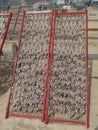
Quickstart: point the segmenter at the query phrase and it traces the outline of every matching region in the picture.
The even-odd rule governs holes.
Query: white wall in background
[[[57,0],[56,4],[59,4],[57,5],[61,4],[65,4],[65,0]]]

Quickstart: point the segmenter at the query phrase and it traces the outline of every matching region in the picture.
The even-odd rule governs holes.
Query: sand
[[[46,125],[41,122],[40,120],[34,119],[27,119],[12,117],[7,118],[9,119],[5,119],[5,113],[6,109],[4,108],[6,108],[6,104],[8,99],[9,91],[8,92],[0,97],[0,130],[73,130],[71,129],[76,130],[86,130],[86,127],[81,125],[75,125],[66,123],[62,124],[58,124],[54,123],[55,124],[50,124]],[[98,84],[98,79],[92,79],[91,91],[91,95],[90,112],[90,128],[87,130],[94,130],[98,125],[98,96],[97,91],[98,93],[98,89],[97,82]]]

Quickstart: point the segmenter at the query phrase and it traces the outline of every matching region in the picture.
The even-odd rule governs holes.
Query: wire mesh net
[[[42,115],[43,113],[44,93],[45,84],[46,74],[47,60],[48,54],[49,34],[51,18],[51,14],[46,14],[42,13],[44,14],[26,14],[24,24],[22,38],[22,42],[21,42],[19,51],[16,69],[14,76],[14,82],[12,86],[12,95],[10,99],[10,113],[13,114],[13,113],[16,114],[35,115]]]
[[[56,17],[56,23],[54,41],[54,49],[53,56],[52,71],[50,85],[49,108],[48,106],[48,117],[51,119],[60,119],[79,120],[84,120],[85,122],[86,106],[86,34],[85,30],[83,31],[84,28],[86,28],[86,15],[82,14],[81,15],[75,14],[77,15],[67,15],[63,17],[62,16]]]
[[[45,123],[48,121],[53,121],[66,122],[66,120],[70,122],[76,122],[80,124],[85,124],[85,121],[88,115],[87,114],[88,96],[88,86],[87,79],[88,75],[87,46],[87,16],[86,12],[82,12],[78,13],[78,12],[73,13],[69,12],[60,13],[53,11],[52,13],[48,12],[49,13],[43,12],[35,13],[30,12],[26,14],[23,26],[22,40],[17,54],[18,56],[13,77],[14,81],[11,87],[11,92],[9,112],[10,115],[13,114],[21,115],[44,116]],[[50,91],[49,88],[49,83],[50,85]],[[53,57],[51,56],[53,52]]]

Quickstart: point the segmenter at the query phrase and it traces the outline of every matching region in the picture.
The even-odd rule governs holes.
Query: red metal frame
[[[20,47],[22,35],[23,28],[25,15],[25,12],[24,12],[21,26],[20,33],[19,43],[17,52],[16,59],[14,66],[13,77],[12,75],[12,80],[10,88],[10,93],[8,101],[8,104],[6,109],[6,113],[5,117],[8,118],[10,116],[26,118],[38,118],[43,120],[41,121],[45,121],[46,125],[49,122],[64,123],[64,122],[77,124],[86,125],[87,129],[89,126],[89,94],[88,77],[88,13],[87,11],[81,12],[67,12],[59,13],[54,10],[52,12],[52,16],[50,30],[50,37],[48,49],[48,56],[47,63],[46,74],[46,78],[44,94],[44,98],[43,111],[43,115],[41,116],[32,116],[16,114],[9,114],[10,97],[12,93],[12,87],[14,80],[14,75],[16,68],[16,66],[18,58],[18,51]],[[66,120],[54,119],[49,119],[48,116],[48,107],[50,91],[50,80],[52,68],[53,51],[54,49],[54,35],[55,31],[56,17],[70,15],[79,15],[82,14],[86,15],[86,120],[85,122],[79,121],[68,120],[64,119]],[[31,15],[38,14],[40,13],[35,13],[29,12],[31,13],[27,13],[27,15]],[[48,12],[49,14],[51,13],[49,12]]]
[[[82,14],[86,14],[86,12],[85,11],[81,12],[72,12],[64,11],[66,12],[58,13],[57,11],[57,16],[61,16],[70,15],[77,15]]]
[[[8,18],[8,22],[7,20],[5,31],[2,39],[3,39],[1,44],[0,47],[0,55],[2,53],[2,49],[7,35],[8,30],[10,23],[12,15],[12,13],[8,14],[0,14],[0,16],[7,16]]]
[[[45,122],[47,125],[48,121],[48,103],[50,91],[50,80],[51,74],[52,68],[51,70],[52,64],[53,51],[54,43],[54,38],[55,28],[56,16],[56,12],[54,9],[52,12],[52,20],[50,34],[50,42],[51,46],[50,51],[49,66],[48,73],[47,84],[47,88],[46,101],[46,106],[45,110],[46,108],[45,115]]]
[[[25,16],[26,14],[25,10],[23,13],[22,21],[20,29],[20,35],[19,39],[18,50],[20,47],[22,36],[23,29]]]
[[[31,15],[42,14],[51,14],[51,11],[45,11],[47,12],[38,11],[40,12],[36,11],[31,11],[26,13],[27,15]]]
[[[51,49],[51,53],[50,64],[49,77],[47,87],[47,96],[46,101],[47,99],[46,106],[45,123],[47,124],[49,122],[63,123],[65,122],[77,124],[86,125],[87,128],[89,128],[89,93],[88,78],[88,15],[87,11],[83,11],[85,12],[66,12],[60,13],[56,12],[55,15],[56,13],[56,17],[70,15],[77,15],[82,14],[86,15],[86,122],[79,121],[67,120],[53,119],[49,119],[48,116],[48,103],[49,99],[50,87],[50,79],[52,68],[52,59],[54,44],[54,38],[52,39],[52,37],[53,37],[55,36],[51,34],[50,38],[51,37],[52,40],[51,41],[52,42],[51,45],[52,45]],[[54,32],[54,28],[55,28],[54,26],[51,31],[52,32]],[[55,19],[57,18],[55,18],[53,22],[55,23]],[[55,24],[53,25],[55,26]]]
[[[23,29],[25,16],[26,14],[25,10],[23,14],[22,22],[20,30],[20,33],[19,42],[16,55],[16,59],[14,65],[14,69],[12,77],[12,80],[10,88],[10,93],[8,101],[8,104],[6,110],[5,118],[9,118],[7,117],[11,116],[23,118],[35,118],[42,119],[43,122],[45,117],[45,116],[44,112],[45,114],[45,108],[44,110],[45,106],[45,102],[44,101],[43,110],[43,115],[41,116],[30,115],[16,114],[9,114],[10,99],[10,98],[12,94],[12,87],[14,80],[14,76],[16,69],[16,67],[18,59],[18,52],[19,54],[18,50],[19,52],[21,42]],[[27,15],[42,14],[49,14],[52,12],[43,13],[45,12],[41,13],[33,13],[33,12],[29,14],[27,12]],[[51,48],[50,43],[49,41],[48,53],[48,57],[50,60],[50,46]],[[45,96],[46,98],[47,89],[46,88],[46,84],[45,86],[44,95],[44,99],[42,100],[46,99]],[[48,75],[47,71],[48,73],[48,67],[49,69],[48,65],[46,70],[47,72],[46,71],[47,75],[46,73],[46,80],[48,76]],[[48,59],[47,63],[49,61]],[[47,82],[46,83],[47,85]]]
[[[47,87],[48,81],[49,71],[48,73],[50,66],[49,67],[50,63],[49,65],[50,60],[50,56],[51,42],[51,36],[50,38],[48,50],[48,56],[47,63],[46,76],[46,80],[44,94],[44,100],[43,111],[43,115],[42,122],[45,121],[45,115],[46,105],[46,101],[48,100],[45,100],[47,96]],[[50,28],[50,37],[51,35],[52,31],[51,33],[52,27],[51,25]],[[52,18],[53,16],[53,10],[52,12]],[[51,20],[51,24],[52,22],[53,17]]]
[[[36,118],[41,119],[42,117],[43,116],[39,116],[31,115],[33,116],[28,115],[16,114],[9,114],[10,98],[12,94],[12,86],[14,82],[14,75],[16,70],[16,66],[17,64],[19,51],[22,37],[23,26],[24,24],[25,15],[25,11],[24,10],[23,15],[22,22],[20,30],[20,33],[19,42],[16,55],[16,59],[14,64],[14,68],[13,72],[12,79],[10,87],[10,92],[8,102],[6,109],[5,119],[6,117],[6,119],[10,116],[18,117],[23,118]]]
[[[7,104],[5,117],[6,118],[10,117],[9,116],[9,110],[10,102],[10,98],[12,94],[12,87],[14,80],[14,74],[16,70],[16,68],[18,57],[18,51],[20,46],[22,34],[23,26],[25,15],[25,11],[23,14],[22,22],[20,30],[20,33],[19,42],[16,54],[16,59],[14,64],[14,68],[12,76],[12,79],[10,87],[10,92],[8,100],[8,104]]]

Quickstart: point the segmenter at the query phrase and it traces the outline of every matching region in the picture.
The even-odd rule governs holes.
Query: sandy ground
[[[8,100],[9,90],[3,94],[2,95],[0,98],[0,130],[73,130],[71,129],[76,130],[86,130],[86,127],[81,125],[75,125],[66,123],[62,124],[58,124],[54,123],[55,124],[50,124],[46,125],[39,120],[31,119],[27,119],[11,117],[7,119],[5,119],[5,114],[7,102]],[[98,125],[98,93],[97,95],[98,89],[98,85],[97,87],[98,81],[98,71],[97,67],[98,65],[98,61],[93,61],[92,72],[92,77],[94,77],[95,78],[91,78],[90,97],[91,97],[90,104],[90,128],[87,130],[95,130],[95,129]],[[89,39],[89,54],[98,54],[98,40],[93,40]],[[96,34],[98,37],[98,32],[89,32],[90,35]],[[91,11],[90,13],[92,13]],[[94,11],[93,13],[95,13]]]
[[[11,117],[7,119],[4,118],[6,105],[8,99],[9,91],[8,92],[0,97],[0,130],[73,130],[71,129],[78,130],[86,130],[86,127],[84,126],[78,125],[74,125],[66,123],[62,124],[58,124],[54,123],[55,124],[50,124],[46,125],[41,122],[40,120],[28,119],[19,118]],[[98,89],[97,82],[98,84],[98,79],[92,79],[91,91],[91,95],[90,112],[90,126],[89,130],[95,130],[95,129],[98,125],[98,96],[97,91],[98,93]]]

